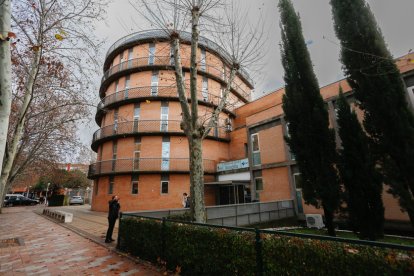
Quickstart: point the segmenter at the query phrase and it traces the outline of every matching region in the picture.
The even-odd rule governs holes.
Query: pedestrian
[[[188,197],[187,193],[183,193],[182,204],[183,208],[186,208],[187,206],[187,201]]]
[[[119,200],[118,196],[115,195],[111,198],[113,199],[108,202],[109,203],[108,222],[109,224],[106,236],[105,243],[109,243],[115,240],[113,239],[112,238],[113,230],[117,219],[119,215],[120,207]]]
[[[191,197],[190,199],[189,195],[186,200],[186,203],[185,208],[190,208]]]

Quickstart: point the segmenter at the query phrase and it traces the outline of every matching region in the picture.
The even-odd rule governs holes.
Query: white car
[[[72,196],[69,201],[69,203],[70,205],[77,204],[83,205],[84,203],[84,201],[82,197],[80,196]]]

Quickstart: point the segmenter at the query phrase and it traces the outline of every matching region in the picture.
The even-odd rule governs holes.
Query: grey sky
[[[292,0],[296,10],[300,13],[304,35],[308,45],[316,74],[321,86],[334,82],[342,78],[341,65],[338,61],[339,55],[339,45],[334,33],[330,9],[329,0]],[[237,0],[241,7],[249,11],[249,21],[254,22],[259,15],[264,18],[268,34],[267,53],[264,59],[265,64],[259,78],[255,76],[255,97],[259,97],[278,88],[283,86],[283,70],[280,59],[279,41],[280,43],[279,14],[277,8],[278,0]],[[414,37],[412,29],[412,14],[414,10],[414,0],[368,0],[370,5],[392,54],[397,57],[404,55],[414,46]],[[108,7],[107,21],[98,23],[96,33],[100,37],[106,39],[105,52],[113,42],[130,33],[152,28],[131,6],[128,0],[115,0]],[[91,135],[82,139],[89,144]]]

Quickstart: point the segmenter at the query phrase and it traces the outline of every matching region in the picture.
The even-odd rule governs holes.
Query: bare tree
[[[11,65],[10,46],[11,24],[11,4],[10,0],[3,0],[0,4],[0,165],[3,161],[6,146],[8,125],[9,125],[9,118],[11,107]],[[0,175],[3,169],[0,166]]]
[[[202,141],[217,123],[220,114],[229,102],[229,96],[237,75],[243,68],[251,66],[261,58],[264,41],[264,33],[260,23],[253,27],[246,23],[246,16],[241,21],[240,11],[236,10],[232,2],[213,0],[165,0],[161,1],[139,0],[134,6],[139,13],[149,21],[151,25],[163,30],[170,37],[175,69],[175,78],[179,100],[182,111],[182,118],[181,127],[188,139],[190,158],[190,177],[191,213],[196,222],[206,222],[206,216],[204,198],[204,171],[202,159]],[[227,69],[224,77],[227,84],[217,105],[209,112],[200,113],[197,98],[199,88],[197,87],[198,69],[197,51],[201,33],[221,46],[223,51],[229,54],[225,57]],[[184,83],[181,54],[181,43],[183,31],[189,31],[191,35],[190,74],[190,84],[188,88]]]
[[[101,43],[96,43],[93,34],[94,28],[92,23],[103,18],[106,1],[94,0],[21,0],[13,3],[12,26],[18,40],[12,44],[14,81],[13,86],[13,106],[5,157],[3,161],[0,182],[0,199],[4,196],[6,189],[17,175],[34,160],[63,159],[68,152],[69,147],[75,144],[75,122],[87,116],[86,108],[89,104],[90,95],[94,88],[91,84],[99,69],[97,62]]]

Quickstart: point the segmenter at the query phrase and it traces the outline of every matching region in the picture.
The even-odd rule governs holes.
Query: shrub
[[[154,220],[130,217],[121,218],[119,231],[120,239],[119,249],[153,262],[161,259],[171,271],[180,268],[182,275],[254,275],[256,271],[256,254],[255,233],[248,231],[235,231],[224,228],[214,228],[183,223],[177,223],[166,221],[164,227],[161,220]],[[335,242],[296,238],[262,233],[261,238],[264,275],[400,275],[412,275],[414,271],[414,260],[412,252],[400,251],[376,247],[372,247]]]

